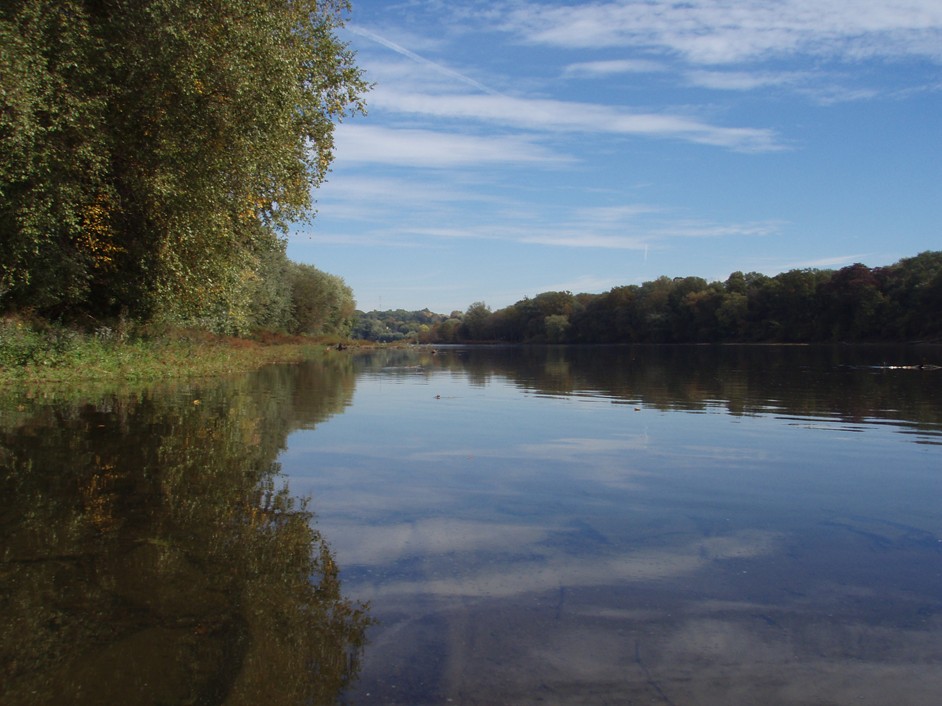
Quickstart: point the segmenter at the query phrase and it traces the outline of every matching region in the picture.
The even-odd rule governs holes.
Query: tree
[[[565,342],[567,333],[570,326],[569,317],[564,314],[553,314],[546,317],[544,321],[544,326],[546,333],[546,338],[549,343],[561,343]]]
[[[105,121],[107,98],[98,87],[95,53],[97,41],[81,3],[28,1],[4,3],[0,10],[0,250],[0,291],[6,292],[5,304],[17,301],[40,307],[81,302],[88,296],[88,282],[98,271],[109,270],[114,252],[107,209],[114,195],[105,178],[108,165],[108,136],[97,128]]]
[[[0,72],[4,82],[0,103],[0,286],[8,290],[6,305],[29,304],[50,312],[82,310],[95,314],[112,314],[125,307],[136,317],[191,318],[232,309],[287,225],[311,212],[311,190],[323,181],[333,156],[333,125],[345,115],[363,110],[362,96],[367,87],[347,48],[335,36],[348,5],[346,0],[71,0],[13,0],[0,8]]]
[[[670,338],[670,296],[674,287],[673,280],[665,276],[661,276],[657,280],[645,282],[640,287],[635,303],[639,316],[645,342],[668,342]]]
[[[679,277],[672,280],[668,297],[668,316],[671,329],[670,338],[673,342],[687,342],[699,340],[698,331],[701,327],[699,319],[710,318],[716,306],[711,306],[712,302],[705,301],[708,297],[701,296],[708,288],[707,281],[699,277]],[[715,323],[711,327],[715,329]]]
[[[905,258],[887,268],[883,275],[887,304],[884,316],[884,336],[901,340],[928,339],[937,341],[942,334],[942,252],[927,251],[910,258]]]
[[[748,298],[745,294],[733,291],[726,294],[716,312],[719,339],[729,341],[739,341],[744,340],[747,329]]]
[[[464,339],[475,341],[481,341],[486,340],[492,337],[492,327],[490,326],[491,310],[484,302],[474,302],[467,310],[462,318],[462,325],[459,333]]]
[[[577,307],[577,303],[573,293],[566,291],[550,291],[541,293],[532,299],[526,298],[513,305],[516,316],[517,334],[521,340],[533,342],[547,341],[546,319],[550,316],[559,315],[565,316],[567,320]]]
[[[447,343],[454,343],[458,341],[462,322],[460,318],[453,316],[438,324],[437,340]],[[460,314],[460,312],[451,312],[454,314]]]
[[[293,280],[294,264],[287,258],[283,244],[278,242],[278,247],[262,254],[258,259],[258,264],[248,283],[248,328],[272,331],[293,331],[297,324],[294,314]]]
[[[311,335],[337,334],[346,336],[351,331],[356,307],[352,291],[340,277],[325,273],[310,265],[292,263],[291,286],[293,307],[294,327],[293,332]]]
[[[855,263],[836,272],[824,288],[827,308],[825,312],[833,340],[865,340],[872,337],[876,322],[876,314],[879,310],[883,301],[878,282],[870,268],[860,263]]]
[[[822,314],[820,302],[821,293],[833,273],[814,269],[800,269],[781,273],[774,278],[777,286],[774,307],[774,317],[782,326],[782,339],[790,342],[799,341],[817,340],[822,337],[820,320]]]

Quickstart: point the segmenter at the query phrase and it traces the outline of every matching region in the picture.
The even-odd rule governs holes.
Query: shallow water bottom
[[[380,597],[382,608],[351,703],[378,704],[660,704],[692,705],[767,704],[932,704],[942,689],[942,603],[930,577],[905,568],[919,558],[940,569],[939,550],[927,545],[881,545],[892,538],[863,534],[857,525],[834,523],[814,538],[791,542],[772,557],[713,555],[707,539],[702,569],[681,579],[633,580],[627,572],[615,586],[561,586],[553,590],[513,596],[408,595]]]

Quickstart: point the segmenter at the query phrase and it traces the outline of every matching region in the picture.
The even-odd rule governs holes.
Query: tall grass
[[[296,361],[311,357],[324,350],[324,345],[312,340],[269,337],[264,341],[219,337],[200,331],[163,328],[98,327],[88,331],[17,317],[0,318],[0,382],[64,382],[88,380],[151,380],[212,375],[256,368],[269,363]]]

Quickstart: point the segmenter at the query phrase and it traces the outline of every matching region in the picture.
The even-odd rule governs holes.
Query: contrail
[[[367,38],[419,63],[430,67],[442,74],[447,75],[490,95],[501,95],[500,93],[471,78],[449,68],[425,58],[402,46],[373,32],[354,25],[347,25],[346,29],[353,33]]]

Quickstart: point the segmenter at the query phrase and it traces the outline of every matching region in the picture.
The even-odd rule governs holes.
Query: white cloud
[[[343,124],[335,133],[336,148],[344,164],[365,163],[418,167],[463,167],[486,164],[533,163],[558,163],[566,160],[524,137],[495,135],[484,137],[421,129],[400,129],[376,126]]]
[[[620,584],[663,580],[693,574],[713,562],[766,556],[773,553],[781,541],[780,535],[757,530],[748,530],[731,534],[697,539],[654,550],[640,550],[611,555],[574,557],[540,546],[507,544],[509,550],[528,550],[534,558],[530,560],[517,560],[508,567],[488,565],[460,577],[432,577],[422,580],[387,581],[370,587],[370,596],[411,595],[425,593],[440,596],[476,596],[503,597],[555,589],[562,585],[570,587]]]
[[[677,114],[669,111],[658,112],[635,110],[630,107],[503,94],[481,81],[440,61],[434,61],[371,30],[353,25],[353,33],[387,50],[381,62],[372,51],[365,60],[370,78],[378,82],[368,96],[369,109],[431,120],[455,120],[472,121],[509,128],[543,132],[583,132],[673,139],[747,152],[766,152],[783,148],[774,132],[768,129],[714,125],[694,116]],[[574,63],[562,69],[565,77],[605,77],[618,73],[667,71],[666,65],[648,59],[619,59]],[[439,159],[448,154],[447,150],[432,150]],[[365,159],[363,150],[352,154],[353,158]],[[398,60],[389,61],[389,51],[399,55]],[[506,79],[492,78],[497,84],[506,84]]]
[[[648,221],[617,227],[613,224],[600,224],[591,221],[555,224],[548,217],[539,222],[522,222],[511,224],[495,221],[486,224],[435,226],[419,225],[403,229],[401,233],[417,237],[440,239],[464,239],[512,241],[532,245],[556,247],[644,251],[668,240],[680,238],[705,238],[769,236],[779,231],[780,222],[735,223],[723,224],[685,220],[673,222],[666,218],[655,222]]]
[[[339,524],[332,528],[332,547],[347,565],[387,565],[407,557],[464,552],[494,551],[511,545],[524,546],[533,545],[544,539],[548,531],[540,527],[482,522],[443,518],[429,518],[407,523],[373,526],[350,523]]]
[[[625,284],[624,277],[619,276],[601,277],[594,275],[580,275],[564,281],[558,281],[538,286],[534,291],[570,291],[576,293],[596,293],[608,291],[615,287]]]
[[[668,67],[658,62],[647,60],[610,60],[572,63],[563,69],[563,76],[568,78],[573,77],[583,78],[588,77],[607,77],[620,74],[641,73],[652,73],[666,71]]]
[[[798,54],[833,56],[855,59],[864,57],[918,55],[942,61],[942,4],[936,0],[897,0],[891,3],[881,0],[740,0],[732,3],[721,0],[691,0],[681,3],[624,0],[571,5],[525,4],[516,6],[506,15],[504,27],[531,42],[571,48],[593,48],[619,46],[654,48],[682,56],[694,63],[724,63]]]
[[[769,235],[777,231],[777,225],[768,223],[742,224],[681,223],[676,225],[668,225],[651,229],[635,228],[623,234],[575,229],[560,230],[546,229],[530,233],[521,237],[521,242],[532,244],[557,247],[588,248],[646,251],[654,245],[675,238],[692,238],[749,237]]]
[[[538,229],[531,229],[522,238],[523,242],[557,247],[598,248],[647,251],[651,247],[672,239],[743,237],[769,236],[778,232],[783,224],[778,221],[766,221],[735,223],[718,223],[710,221],[676,217],[667,210],[649,205],[624,205],[615,207],[582,208],[574,212],[572,219],[557,226],[550,224]]]
[[[512,202],[502,194],[495,194],[467,168],[453,171],[444,179],[440,170],[426,169],[379,169],[356,162],[348,165],[340,159],[339,172],[315,192],[319,213],[313,226],[300,226],[292,234],[293,241],[314,238],[320,243],[369,245],[394,245],[398,247],[420,247],[415,235],[422,235],[413,227],[417,224],[467,222],[467,213],[490,214]],[[422,247],[429,248],[429,242],[423,238]],[[481,178],[492,178],[492,174],[483,174]],[[411,163],[396,166],[412,167]]]
[[[369,39],[391,50],[439,73],[449,78],[455,79],[485,93],[497,93],[490,88],[473,78],[440,63],[430,60],[399,44],[365,28],[354,25],[348,25],[347,29],[353,33]]]
[[[767,221],[725,224],[721,224],[689,220],[683,220],[661,226],[652,231],[652,235],[656,238],[710,238],[732,236],[768,236],[778,231],[783,223],[776,221]]]
[[[803,260],[786,260],[758,259],[734,267],[741,271],[752,271],[761,272],[770,276],[780,273],[796,270],[807,269],[832,269],[839,268],[859,262],[865,262],[871,255],[858,253],[858,254],[839,255]],[[725,279],[724,276],[717,279]]]
[[[639,113],[623,108],[599,104],[493,95],[439,95],[393,91],[380,88],[372,94],[371,105],[380,109],[417,116],[481,121],[522,129],[557,132],[582,132],[670,138],[724,147],[746,152],[761,152],[782,149],[773,131],[766,129],[723,127],[709,124],[690,117],[663,113]]]
[[[869,88],[856,88],[836,86],[820,86],[801,91],[806,95],[819,104],[825,106],[836,104],[870,100],[882,94],[875,89]]]
[[[701,87],[720,90],[742,91],[771,86],[778,86],[799,84],[809,77],[805,74],[798,72],[781,72],[777,73],[761,72],[727,71],[715,71],[699,70],[686,73],[686,79],[690,84]]]
[[[865,254],[851,254],[831,257],[821,258],[794,263],[781,267],[781,271],[787,271],[795,269],[843,267],[861,261],[868,256]]]
[[[546,230],[527,235],[520,240],[525,243],[552,247],[593,248],[617,250],[629,250],[644,251],[647,246],[647,241],[643,236],[629,235],[616,235],[578,231],[558,231]]]
[[[645,204],[621,204],[623,205],[611,206],[583,207],[575,210],[573,215],[578,222],[584,225],[592,224],[597,227],[602,226],[620,226],[635,220],[640,216],[664,212],[664,208]]]
[[[352,175],[328,186],[322,198],[326,218],[316,228],[319,242],[387,244],[402,247],[429,247],[435,241],[471,240],[512,242],[546,247],[645,251],[665,247],[669,241],[680,239],[735,238],[770,236],[780,232],[783,222],[774,220],[735,222],[718,222],[703,218],[690,218],[662,205],[646,203],[628,203],[575,207],[565,204],[542,204],[529,200],[542,195],[507,186],[456,183],[452,178],[445,180],[412,175],[393,178],[368,178]],[[331,224],[336,221],[372,224],[353,237],[345,231],[333,233]]]
[[[459,188],[452,184],[447,184],[439,180],[394,178],[351,174],[321,187],[319,193],[320,198],[328,200],[332,203],[345,202],[360,204],[386,204],[400,208],[405,205],[466,201],[482,198],[477,192]]]

